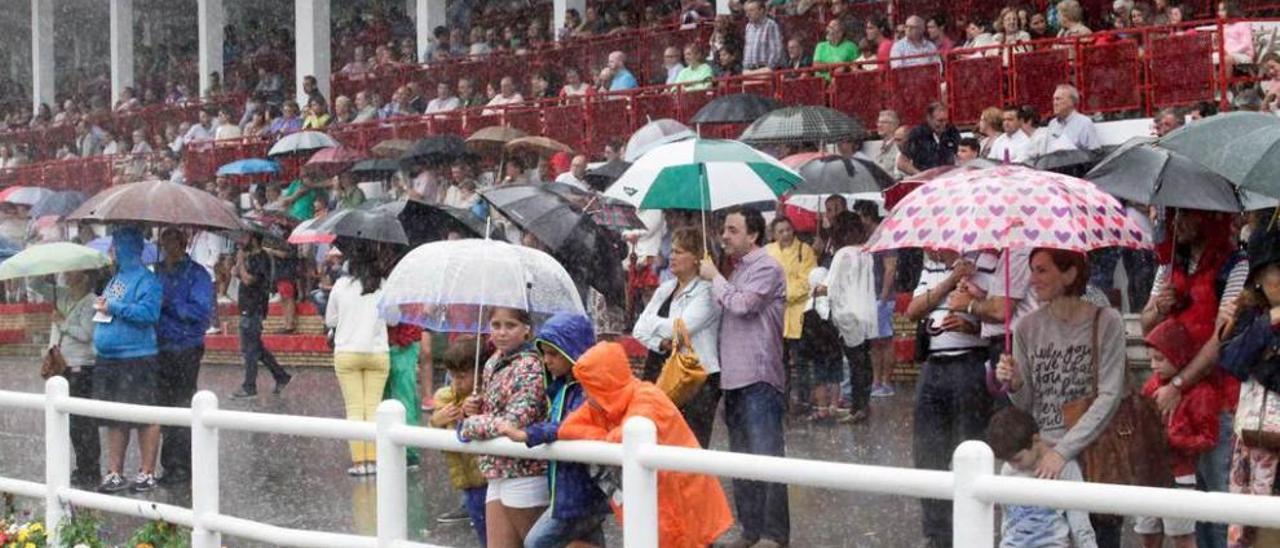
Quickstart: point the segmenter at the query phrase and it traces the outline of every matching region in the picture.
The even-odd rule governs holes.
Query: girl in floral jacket
[[[541,358],[530,342],[531,320],[527,311],[497,307],[490,315],[491,340],[497,350],[485,364],[481,392],[468,398],[463,410],[467,417],[459,426],[460,438],[484,440],[499,437],[503,428],[508,425],[521,429],[546,418],[546,391]],[[549,490],[545,476],[546,464],[542,461],[483,455],[477,458],[477,464],[488,482],[485,514],[489,547],[519,547],[535,522],[549,503]]]

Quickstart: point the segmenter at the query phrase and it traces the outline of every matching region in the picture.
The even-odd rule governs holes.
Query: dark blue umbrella
[[[274,161],[262,159],[252,158],[240,160],[223,165],[217,170],[216,175],[221,176],[229,176],[271,174],[279,172],[279,165]]]
[[[67,215],[73,211],[87,199],[86,195],[79,191],[62,191],[48,195],[33,206],[29,213],[29,218],[36,219],[47,216],[55,216],[62,217]]]

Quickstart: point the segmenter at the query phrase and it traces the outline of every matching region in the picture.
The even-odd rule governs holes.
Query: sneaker
[[[243,389],[238,390],[231,395],[231,398],[236,399],[243,399],[254,398],[258,395],[256,391],[251,391],[241,388]]]
[[[376,463],[372,462],[364,463],[364,470],[362,475],[367,476],[374,476],[377,474],[377,470]]]
[[[157,486],[157,482],[153,474],[139,472],[132,483],[131,490],[136,493],[141,493],[151,491]]]
[[[215,326],[211,326],[206,330],[205,334],[208,335],[216,335],[222,332],[220,328]]]
[[[365,474],[365,466],[363,463],[359,463],[352,466],[347,469],[347,474],[351,476],[357,477],[361,476]]]
[[[97,491],[103,493],[113,493],[125,490],[129,487],[129,483],[119,474],[112,472],[107,474],[97,488]]]
[[[286,386],[291,382],[293,376],[287,376],[281,380],[277,381],[272,391],[273,395],[280,395],[283,391]]]
[[[842,424],[858,424],[866,421],[870,417],[866,410],[858,410],[852,412],[847,416],[838,418],[837,421]]]
[[[889,395],[887,386],[878,384],[874,385],[870,392],[870,397],[886,397]]]
[[[882,385],[881,386],[883,397],[891,397],[897,394],[892,385],[887,383]]]
[[[442,524],[447,523],[470,522],[470,514],[463,506],[453,511],[443,514],[437,517],[437,522]]]

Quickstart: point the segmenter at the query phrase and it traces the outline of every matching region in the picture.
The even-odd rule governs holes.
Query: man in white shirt
[[[890,63],[891,68],[899,68],[942,63],[937,54],[937,47],[925,37],[925,20],[919,16],[913,15],[906,20],[906,36],[895,42],[891,48]]]
[[[209,111],[202,109],[199,113],[198,123],[192,125],[180,140],[179,146],[175,151],[179,150],[189,143],[203,141],[209,141],[215,138],[214,125],[215,119]]]
[[[445,112],[458,109],[460,105],[459,99],[453,95],[451,87],[446,83],[442,82],[437,84],[437,97],[429,102],[425,112],[428,114],[439,112]]]
[[[666,77],[665,84],[674,84],[677,76],[684,67],[682,60],[682,53],[680,49],[671,45],[664,50],[663,59],[663,66],[666,72]]]
[[[514,78],[505,75],[500,82],[500,91],[498,95],[492,98],[486,106],[489,107],[500,107],[522,103],[524,101],[523,97],[516,89]],[[487,108],[481,113],[485,115],[497,114],[501,109],[494,108]]]
[[[1018,117],[1019,112],[1016,106],[1007,106],[1002,113],[1002,125],[1003,133],[996,137],[986,157],[999,162],[1021,163],[1026,161],[1030,137],[1022,130],[1022,122]]]
[[[587,157],[583,155],[577,155],[572,160],[570,170],[560,175],[556,178],[556,182],[570,185],[585,190],[591,190],[585,179],[587,171],[588,161]]]
[[[1081,114],[1076,110],[1080,99],[1079,92],[1074,86],[1067,84],[1057,86],[1052,98],[1054,114],[1047,127],[1051,135],[1063,137],[1080,150],[1091,151],[1097,150],[1101,145],[1095,126],[1090,118]]]

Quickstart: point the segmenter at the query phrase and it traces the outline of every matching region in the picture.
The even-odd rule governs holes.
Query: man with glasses
[[[913,15],[906,20],[905,27],[905,37],[895,42],[891,50],[890,67],[895,68],[917,66],[940,63],[937,47],[925,37],[925,22],[923,18]]]
[[[668,85],[676,83],[678,74],[685,68],[682,62],[682,53],[680,49],[674,46],[669,46],[664,50],[663,57],[663,67],[666,73],[666,79],[664,83]]]

